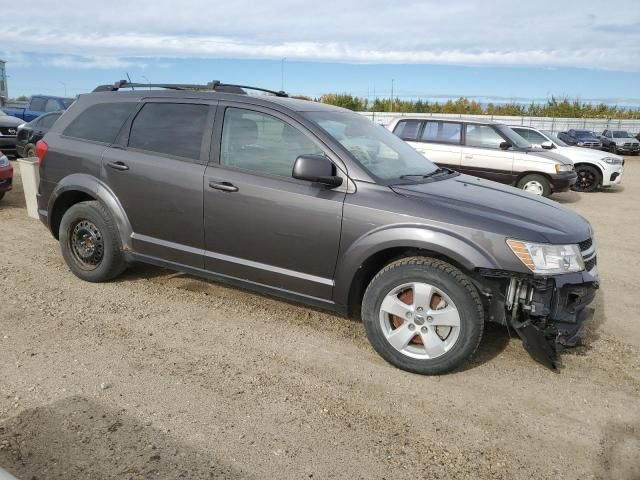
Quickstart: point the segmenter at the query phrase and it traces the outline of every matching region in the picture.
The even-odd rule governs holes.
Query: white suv
[[[589,149],[571,146],[562,141],[551,132],[523,126],[511,126],[512,129],[535,147],[550,150],[554,150],[573,161],[578,178],[572,189],[576,191],[585,192],[595,191],[600,187],[610,187],[621,183],[624,169],[624,158],[615,154]]]

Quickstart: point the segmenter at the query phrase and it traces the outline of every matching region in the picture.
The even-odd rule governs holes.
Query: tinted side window
[[[541,144],[545,142],[550,141],[548,139],[541,134],[535,131],[528,131],[528,136],[527,140],[531,143],[540,145]]]
[[[461,136],[461,124],[457,123],[437,121],[428,121],[422,135],[422,140],[425,141],[459,144]]]
[[[42,98],[32,98],[31,102],[30,107],[32,111],[43,111],[45,110],[46,100]]]
[[[416,120],[400,120],[394,129],[394,134],[404,140],[416,140],[422,123],[422,121]]]
[[[201,146],[204,134],[207,128],[207,120],[209,109],[208,105],[168,103],[147,103],[140,111],[133,122],[129,138],[129,147],[170,155],[194,159],[200,159]]]
[[[131,113],[136,106],[134,102],[127,103],[102,103],[93,105],[89,107],[77,116],[67,127],[64,131],[63,135],[76,138],[105,143],[112,143],[120,129]]]
[[[55,122],[59,117],[59,115],[55,114],[51,114],[53,115],[48,115],[43,118],[38,122],[38,126],[41,128],[48,129],[52,127]]]
[[[466,145],[474,147],[498,149],[500,144],[505,140],[492,128],[490,126],[482,125],[466,124]]]
[[[228,108],[225,113],[223,128],[221,150],[221,164],[265,174],[286,177],[291,177],[294,163],[298,156],[305,154],[323,154],[318,146],[299,130],[279,119],[266,114],[242,109]]]

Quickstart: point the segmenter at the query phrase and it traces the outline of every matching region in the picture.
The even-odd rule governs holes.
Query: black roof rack
[[[190,90],[213,91],[242,94],[246,94],[244,89],[260,91],[272,94],[279,97],[288,97],[289,95],[283,91],[276,91],[252,86],[229,84],[222,83],[219,81],[213,81],[204,85],[190,84],[163,84],[141,83],[133,83],[126,80],[121,80],[111,85],[101,85],[95,88],[92,92],[100,92],[117,91],[124,88],[161,88],[173,90],[179,90],[183,91]]]

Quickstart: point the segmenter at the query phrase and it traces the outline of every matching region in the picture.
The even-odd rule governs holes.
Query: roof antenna
[[[126,72],[127,80],[128,78],[128,83],[132,83],[131,79],[128,73],[129,72]],[[132,86],[131,89],[134,90],[136,89]]]

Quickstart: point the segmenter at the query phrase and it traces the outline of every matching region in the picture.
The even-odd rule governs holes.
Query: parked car
[[[613,153],[617,153],[633,155],[638,155],[640,152],[640,141],[632,136],[631,134],[624,130],[612,130],[608,129],[604,130],[600,138],[602,142],[603,148]]]
[[[13,169],[11,164],[6,155],[4,155],[0,150],[0,201],[4,197],[6,193],[12,189]]]
[[[23,123],[20,119],[8,115],[1,111],[0,112],[0,148],[6,153],[14,153],[16,148],[16,138],[18,126]]]
[[[26,158],[35,156],[35,145],[39,140],[43,138],[46,133],[62,114],[64,112],[54,112],[45,114],[30,122],[21,124],[17,130],[16,150],[17,156]]]
[[[566,191],[574,184],[577,178],[571,161],[565,157],[550,152],[538,150],[534,151],[529,143],[506,126],[502,124],[475,121],[423,118],[400,117],[392,120],[388,128],[422,154],[438,165],[468,174],[518,187],[533,194],[548,196],[555,192]]]
[[[4,112],[8,115],[19,118],[26,122],[29,122],[46,113],[54,112],[58,111],[65,110],[73,103],[75,99],[51,96],[37,95],[29,98],[29,99],[24,107],[3,107]]]
[[[523,126],[513,126],[510,128],[521,136],[536,148],[552,149],[573,161],[578,178],[572,189],[576,191],[587,192],[595,191],[600,187],[609,187],[621,183],[624,169],[624,158],[614,154],[608,154],[601,152],[567,145],[551,132]]]
[[[558,138],[570,146],[575,146],[596,149],[601,149],[602,145],[601,141],[595,133],[589,130],[581,130],[571,129],[566,132],[561,132],[558,134]]]
[[[553,369],[557,360],[557,344],[576,344],[598,285],[595,242],[589,221],[552,201],[493,182],[437,167],[389,131],[354,112],[333,106],[288,98],[283,92],[254,96],[237,87],[215,83],[199,86],[151,85],[168,91],[118,90],[140,86],[122,81],[81,96],[35,146],[40,165],[39,216],[59,243],[65,263],[76,276],[89,282],[104,282],[119,276],[134,260],[159,265],[347,314],[361,315],[370,343],[383,358],[399,368],[423,374],[442,374],[460,366],[471,356],[480,342],[485,320],[508,325],[523,337],[525,349]]]

